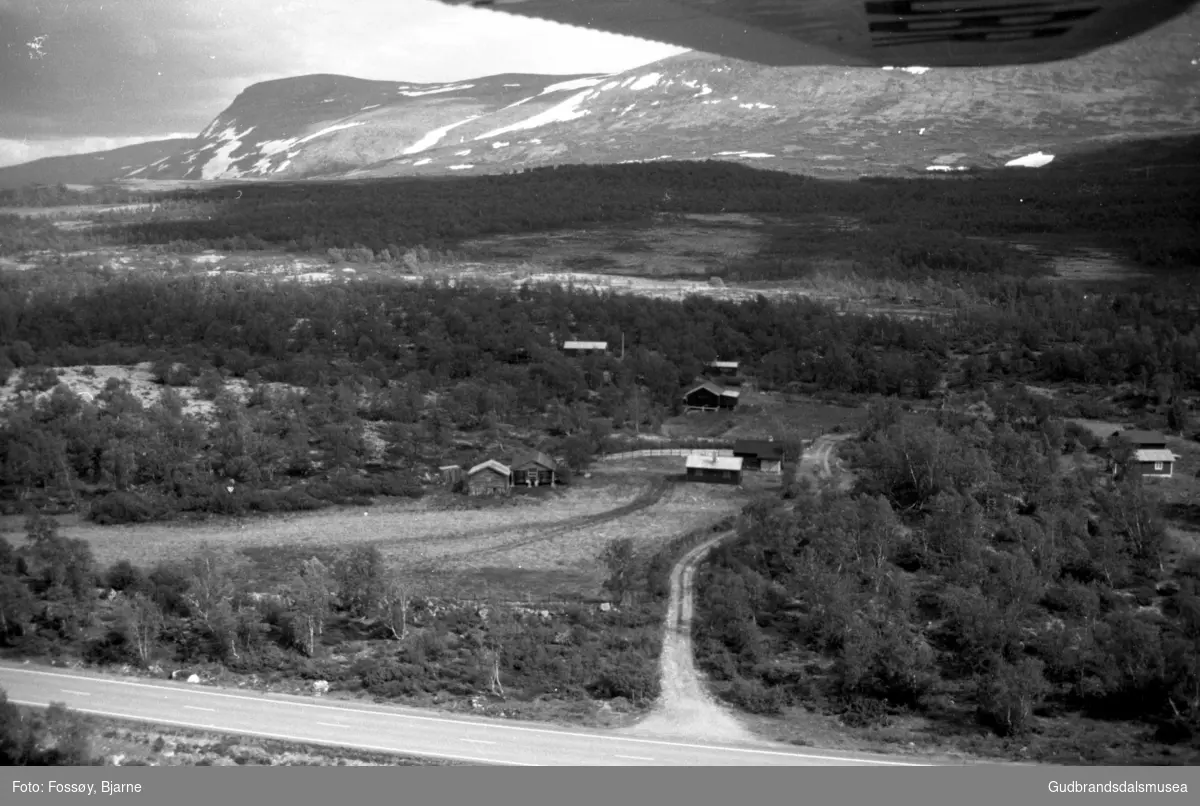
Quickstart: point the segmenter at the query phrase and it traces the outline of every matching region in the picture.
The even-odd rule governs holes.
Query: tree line
[[[1058,161],[1036,171],[997,170],[971,182],[868,178],[852,182],[823,180],[718,161],[556,166],[505,175],[427,179],[398,179],[343,183],[269,183],[217,189],[185,189],[155,195],[159,209],[133,214],[134,220],[110,224],[96,233],[73,233],[66,239],[81,243],[165,245],[178,249],[275,249],[324,254],[329,248],[370,250],[396,259],[415,246],[447,247],[479,235],[646,222],[661,214],[738,212],[775,214],[783,217],[848,216],[862,221],[865,232],[877,231],[869,250],[873,259],[888,258],[904,266],[992,272],[998,265],[1026,266],[1028,260],[1004,246],[982,247],[963,236],[1089,235],[1144,266],[1183,267],[1195,264],[1200,235],[1189,211],[1200,205],[1194,168],[1184,167],[1150,173],[1115,166],[1125,149],[1143,159],[1146,144],[1114,146],[1105,157]],[[40,222],[18,240],[0,241],[6,251],[36,242],[36,237],[64,241],[49,222]],[[757,260],[740,269],[748,277],[794,270],[785,263]],[[40,190],[28,194],[34,201],[76,203],[77,196]],[[1183,154],[1194,138],[1183,144],[1167,141],[1151,143],[1164,153]],[[812,238],[792,242],[804,253]]]

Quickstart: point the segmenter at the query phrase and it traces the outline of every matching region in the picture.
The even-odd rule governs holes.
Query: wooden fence
[[[695,454],[701,454],[713,456],[733,456],[733,450],[728,448],[668,448],[666,449],[645,449],[609,454],[597,457],[597,461],[616,461],[647,457],[676,456],[680,457]]]

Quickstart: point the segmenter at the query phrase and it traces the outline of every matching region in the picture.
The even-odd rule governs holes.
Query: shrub
[[[131,589],[142,589],[147,583],[145,576],[140,569],[127,560],[121,560],[111,566],[105,574],[105,583],[109,588],[119,591],[123,591]]]
[[[589,694],[598,699],[613,699],[622,697],[636,704],[652,701],[658,696],[660,685],[657,670],[657,664],[639,656],[627,654],[603,662],[598,675],[585,687]]]
[[[136,493],[118,490],[92,502],[88,510],[89,519],[101,525],[105,525],[148,522],[159,519],[166,514],[164,507]]]
[[[1001,736],[1012,736],[1024,734],[1029,728],[1034,709],[1040,705],[1049,688],[1044,676],[1044,663],[1036,659],[1025,658],[1015,665],[1001,660],[993,671],[977,678],[977,714],[981,723],[990,726]]]
[[[758,680],[747,680],[737,676],[725,697],[733,704],[751,713],[765,715],[775,715],[779,713],[785,703],[784,693],[777,688],[766,686]]]

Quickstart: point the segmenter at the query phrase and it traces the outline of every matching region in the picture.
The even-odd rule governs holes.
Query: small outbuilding
[[[557,477],[558,465],[550,456],[541,452],[532,452],[515,459],[512,466],[513,485],[520,486],[536,487],[541,486],[555,486],[558,481]]]
[[[449,486],[452,486],[462,480],[464,475],[463,470],[460,465],[454,464],[440,467],[439,470],[443,483]]]
[[[608,351],[608,343],[605,341],[565,341],[561,348],[568,354],[574,355],[603,354]]]
[[[736,440],[733,449],[734,456],[743,459],[743,467],[747,470],[759,471],[772,474],[780,474],[782,470],[782,464],[784,453],[782,444],[771,440]]]
[[[1167,448],[1165,435],[1158,432],[1132,429],[1118,433],[1117,438],[1132,450],[1132,454],[1121,470],[1126,474],[1158,478],[1172,478],[1174,465],[1180,457]]]
[[[686,478],[690,481],[696,481],[732,484],[740,484],[742,480],[743,461],[740,457],[732,456],[720,456],[713,454],[694,453],[687,456],[686,463]]]
[[[719,384],[710,381],[706,381],[695,386],[685,392],[683,396],[685,408],[689,410],[714,411],[721,409],[732,409],[736,407],[740,394],[739,390],[727,388]]]
[[[738,375],[740,367],[740,362],[736,361],[724,361],[716,360],[708,363],[708,373],[715,375],[729,377]]]
[[[497,461],[489,459],[471,468],[466,474],[467,490],[470,495],[484,495],[507,494],[512,486],[512,472],[508,467]]]

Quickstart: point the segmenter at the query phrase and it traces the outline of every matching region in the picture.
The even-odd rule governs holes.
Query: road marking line
[[[188,691],[214,697],[254,702],[259,704],[270,703],[334,711],[346,714],[365,714],[443,724],[463,725],[524,733],[531,733],[589,739],[593,741],[610,741],[747,754],[823,760],[831,762],[855,763],[888,766],[939,766],[919,761],[885,760],[873,758],[852,758],[810,753],[795,753],[755,748],[657,740],[618,735],[609,735],[517,726],[412,714],[399,711],[375,710],[324,705],[280,698],[252,697],[213,691],[197,692],[195,688],[172,687],[111,678],[73,675],[0,665],[0,673],[9,672],[92,681],[96,683],[179,692]]]
[[[86,692],[79,691],[66,689],[62,689],[62,692],[74,695],[81,696],[91,696],[90,693]]]
[[[94,709],[72,708],[75,711],[113,718],[126,719],[154,724],[164,724],[229,733],[279,739],[301,743],[327,746],[344,747],[396,754],[419,758],[439,758],[477,763],[513,766],[541,766],[521,762],[479,758],[450,754],[441,752],[421,751],[348,742],[331,741],[327,739],[299,737],[291,735],[203,724],[133,715]],[[22,700],[8,699],[10,703],[32,707],[46,708],[49,704]]]
[[[211,712],[215,712],[216,709],[189,705],[183,705],[182,709],[193,710]]]
[[[653,761],[654,759],[650,757],[619,755],[614,754],[614,757],[617,758],[642,761]]]
[[[492,741],[473,739],[469,739],[465,738],[460,741],[471,743],[493,745],[497,742]]]

